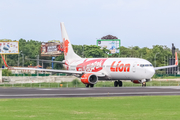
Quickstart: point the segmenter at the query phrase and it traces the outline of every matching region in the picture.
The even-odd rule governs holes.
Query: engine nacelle
[[[131,80],[133,83],[138,84],[142,83],[142,81],[140,80]]]
[[[83,74],[81,77],[81,82],[85,84],[96,84],[98,81],[98,77],[92,73],[86,73],[88,74]]]

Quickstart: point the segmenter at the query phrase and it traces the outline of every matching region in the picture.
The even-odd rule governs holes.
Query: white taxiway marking
[[[69,89],[64,88],[62,89],[36,89],[39,90],[62,90],[60,91],[65,90],[72,90],[71,88]],[[72,89],[74,90],[93,90],[89,88],[76,88],[76,89]]]
[[[180,86],[163,86],[159,87],[153,86],[155,87],[146,87],[149,88],[159,88],[164,89],[165,88],[176,89],[180,89]]]
[[[0,97],[4,97],[2,96],[9,97],[14,97],[18,96],[21,97],[25,96],[23,97],[28,96],[38,96],[36,97],[45,96],[83,96],[98,95],[132,95],[130,94],[135,95],[141,94],[148,95],[163,94],[161,93],[166,94],[180,94],[180,92],[131,92],[127,93],[91,93],[77,94],[19,94],[13,95],[15,94],[11,95],[6,95],[0,94]]]

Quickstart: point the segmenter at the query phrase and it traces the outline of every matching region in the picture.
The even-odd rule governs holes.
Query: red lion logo
[[[93,72],[97,72],[103,69],[103,66],[104,62],[108,59],[106,58],[99,58],[101,59],[97,59],[89,60],[89,62],[87,58],[83,63],[77,65],[76,70],[79,71]]]
[[[63,41],[64,47],[64,53],[66,57],[68,51],[69,41],[67,39],[66,41],[64,37]]]

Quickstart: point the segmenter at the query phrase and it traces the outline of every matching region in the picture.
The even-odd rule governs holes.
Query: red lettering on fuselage
[[[114,61],[111,66],[110,69],[112,72],[115,72],[116,68],[113,68],[115,61]]]
[[[118,71],[118,67],[116,67],[116,73]],[[119,61],[117,65],[118,66],[120,65],[118,64],[122,61]],[[114,62],[115,62],[115,61],[114,60]]]
[[[115,72],[123,72],[124,69],[124,72],[129,72],[130,70],[130,64],[129,63],[127,64],[120,63],[122,62],[120,61],[116,64],[118,65],[115,65],[116,61],[115,61],[111,64],[110,71]]]

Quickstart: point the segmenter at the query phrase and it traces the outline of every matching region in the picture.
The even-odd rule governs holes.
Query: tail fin
[[[61,32],[63,41],[64,53],[65,60],[80,59],[81,57],[74,53],[74,51],[71,44],[69,40],[68,34],[67,33],[63,22],[60,23],[61,28]]]
[[[178,60],[177,51],[175,54],[175,65],[178,65]]]

